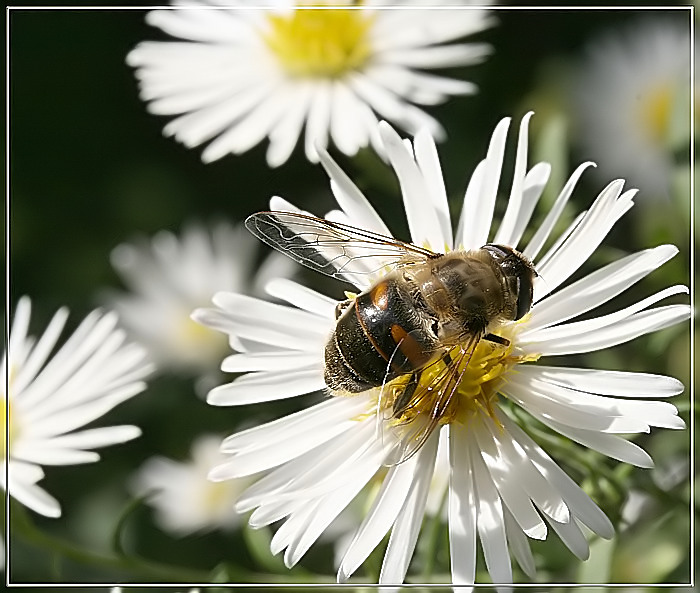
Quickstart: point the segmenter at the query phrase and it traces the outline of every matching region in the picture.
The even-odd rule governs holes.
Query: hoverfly
[[[356,284],[367,285],[366,275],[379,278],[356,297],[339,303],[336,309],[336,325],[325,346],[324,380],[331,392],[351,394],[381,387],[382,392],[394,380],[390,417],[398,422],[411,425],[399,461],[404,461],[417,452],[443,418],[465,370],[480,340],[484,339],[507,345],[509,340],[491,333],[501,323],[521,319],[532,307],[535,268],[529,260],[510,246],[490,244],[471,250],[458,250],[443,254],[370,231],[296,212],[269,211],[252,214],[244,224],[256,237],[305,266],[329,276]],[[438,363],[444,364],[427,385],[420,380],[423,373]]]

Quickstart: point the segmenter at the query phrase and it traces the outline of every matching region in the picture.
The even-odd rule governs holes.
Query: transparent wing
[[[438,365],[443,367],[429,384],[422,384],[405,396],[398,396],[391,411],[393,419],[406,418],[399,425],[403,430],[395,459],[390,465],[394,465],[405,462],[416,454],[439,425],[442,418],[447,414],[449,406],[480,340],[482,336],[473,336],[466,344],[455,352],[447,352],[441,360],[429,366]],[[430,366],[420,372],[430,372]],[[428,414],[423,410],[429,410]]]
[[[438,255],[432,251],[379,234],[340,223],[313,217],[302,213],[275,211],[255,213],[246,219],[245,225],[252,234],[272,247],[311,269],[342,280],[351,280],[352,275],[366,275],[377,274],[396,266],[424,260]]]

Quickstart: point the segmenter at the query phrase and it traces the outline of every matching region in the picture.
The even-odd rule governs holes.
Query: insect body
[[[507,340],[491,333],[501,323],[520,319],[531,309],[535,269],[524,256],[508,246],[488,244],[478,249],[441,254],[382,235],[299,213],[283,212],[260,212],[246,219],[246,227],[259,238],[306,266],[336,278],[353,281],[364,275],[384,273],[376,282],[355,298],[338,304],[336,325],[326,345],[324,379],[333,392],[357,393],[385,385],[402,376],[409,376],[403,390],[393,401],[391,415],[398,420],[419,401],[430,398],[430,415],[410,448],[412,455],[437,425],[459,383],[460,376],[481,338],[504,344]],[[445,370],[437,374],[432,384],[419,388],[421,372],[439,361],[445,364]],[[451,352],[457,345],[462,345],[456,358]]]

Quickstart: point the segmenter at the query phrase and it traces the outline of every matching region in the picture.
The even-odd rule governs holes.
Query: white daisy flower
[[[690,141],[691,47],[688,25],[656,17],[652,20],[640,21],[619,31],[609,32],[590,44],[587,55],[571,85],[571,94],[578,138],[583,151],[600,159],[599,174],[607,178],[615,174],[624,176],[650,196],[665,196],[669,194],[674,162],[674,151],[687,146]]]
[[[146,388],[143,379],[152,370],[145,360],[145,351],[135,344],[125,342],[125,331],[116,328],[117,314],[92,311],[49,361],[68,315],[67,309],[62,308],[54,316],[39,341],[28,334],[31,305],[29,298],[24,297],[17,303],[9,340],[9,354],[3,355],[2,374],[7,379],[2,394],[2,410],[10,415],[3,419],[3,452],[2,487],[19,502],[38,513],[50,517],[58,517],[61,513],[59,503],[37,484],[44,476],[41,465],[72,465],[98,461],[99,455],[91,449],[128,441],[140,436],[139,427],[126,425],[80,429]],[[5,450],[5,426],[9,426],[9,450]],[[9,490],[5,481],[6,471],[9,476]]]
[[[447,496],[452,583],[474,584],[478,536],[488,570],[495,584],[512,581],[511,553],[525,573],[534,578],[535,568],[527,538],[544,540],[551,528],[574,554],[584,560],[589,553],[586,528],[606,539],[614,534],[613,526],[601,510],[512,417],[509,407],[518,406],[561,435],[610,457],[645,468],[653,465],[648,453],[622,435],[648,432],[651,427],[684,428],[674,405],[657,400],[681,393],[684,386],[674,378],[651,374],[537,364],[539,357],[583,353],[607,348],[689,319],[689,307],[681,303],[652,307],[663,298],[688,293],[685,286],[674,286],[611,313],[575,319],[613,299],[677,253],[675,246],[664,245],[625,256],[560,289],[599,246],[618,219],[631,208],[635,190],[624,190],[621,179],[610,183],[543,256],[541,251],[584,170],[593,163],[584,163],[570,177],[540,227],[524,241],[526,228],[551,171],[546,162],[527,167],[528,114],[521,123],[510,197],[504,216],[495,233],[491,230],[509,120],[504,118],[496,127],[485,159],[478,165],[470,181],[454,237],[437,151],[429,132],[420,132],[412,143],[401,139],[389,125],[381,125],[381,138],[401,186],[412,243],[438,252],[479,248],[488,242],[518,248],[535,264],[534,305],[519,321],[505,321],[491,330],[497,339],[481,339],[466,366],[462,361],[457,389],[440,419],[442,429],[433,431],[415,455],[396,465],[397,456],[432,415],[434,401],[425,389],[446,363],[434,363],[421,371],[418,387],[427,395],[392,419],[394,400],[408,389],[405,374],[385,385],[350,395],[333,394],[317,405],[228,437],[221,446],[230,459],[211,471],[212,480],[238,479],[261,471],[268,472],[240,496],[237,509],[252,512],[249,523],[255,527],[283,521],[271,542],[272,553],[284,551],[285,564],[294,566],[333,520],[378,472],[386,471],[382,486],[339,565],[338,580],[347,580],[391,529],[379,582],[395,585],[404,581],[419,534],[435,464],[440,430],[449,432],[449,488]],[[288,302],[287,306],[227,292],[214,295],[215,308],[195,311],[195,320],[241,339],[247,350],[224,359],[222,370],[246,374],[209,392],[208,401],[215,405],[245,405],[327,390],[324,378],[324,351],[335,326],[337,301],[283,278],[269,283],[269,293]],[[389,236],[388,228],[349,178],[323,150],[319,152],[340,208],[326,217]],[[346,256],[365,254],[366,270],[381,270],[388,259],[357,244],[342,247]],[[342,276],[354,280],[358,292],[366,291],[383,274],[352,274],[354,267]],[[294,210],[280,198],[272,198],[271,210]],[[334,265],[344,266],[350,259],[339,256]]]
[[[219,451],[221,439],[214,435],[201,435],[192,444],[190,461],[180,462],[160,456],[149,458],[138,471],[132,483],[132,489],[137,496],[148,495],[148,502],[155,510],[157,523],[163,530],[181,536],[196,532],[236,527],[241,522],[241,515],[235,511],[234,505],[240,492],[250,484],[250,479],[244,479],[215,483],[207,479],[208,473],[212,467],[224,461],[226,457]]]
[[[256,242],[242,226],[234,227],[222,221],[208,227],[194,223],[185,227],[180,237],[168,231],[161,231],[151,238],[123,244],[116,247],[111,254],[112,265],[131,292],[125,293],[112,292],[106,299],[110,307],[119,313],[120,322],[138,342],[144,345],[159,369],[203,376],[211,388],[210,375],[216,375],[218,365],[227,348],[226,339],[221,334],[203,327],[190,319],[191,310],[209,304],[212,294],[221,290],[244,292],[260,290],[259,284],[265,282],[271,275],[287,275],[293,268],[282,256],[268,258],[253,277],[254,257],[256,253]]]
[[[493,25],[490,16],[482,9],[470,7],[425,10],[425,0],[408,0],[398,9],[385,8],[383,0],[370,0],[359,7],[346,0],[313,3],[313,8],[291,0],[275,1],[273,9],[255,8],[241,0],[222,7],[214,0],[184,0],[173,3],[177,9],[151,11],[146,21],[179,41],[143,42],[128,54],[127,63],[135,68],[143,99],[152,113],[175,117],[163,130],[189,148],[208,143],[201,156],[208,163],[231,153],[240,155],[268,137],[267,163],[272,167],[286,163],[305,125],[305,149],[308,159],[317,162],[316,144],[325,147],[330,139],[343,154],[352,155],[371,142],[377,150],[382,145],[376,133],[377,115],[413,133],[426,125],[436,138],[445,135],[440,123],[416,105],[436,105],[455,95],[474,94],[475,84],[434,74],[426,71],[480,63],[490,53],[487,44],[453,42]]]

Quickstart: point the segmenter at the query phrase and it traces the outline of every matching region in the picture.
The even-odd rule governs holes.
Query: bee
[[[472,355],[481,339],[508,346],[508,340],[492,332],[502,323],[520,319],[529,312],[533,300],[534,266],[525,256],[507,245],[488,244],[473,250],[458,250],[443,254],[370,231],[296,212],[269,211],[252,214],[244,224],[256,237],[305,266],[329,276],[358,285],[367,285],[366,275],[380,278],[357,296],[340,302],[336,309],[336,325],[325,346],[324,379],[329,389],[335,394],[354,394],[375,388],[385,391],[386,386],[398,378],[389,417],[399,422],[412,423],[416,426],[407,433],[399,462],[405,461],[418,451],[443,418]],[[427,385],[420,381],[422,373],[440,361],[444,366]]]

